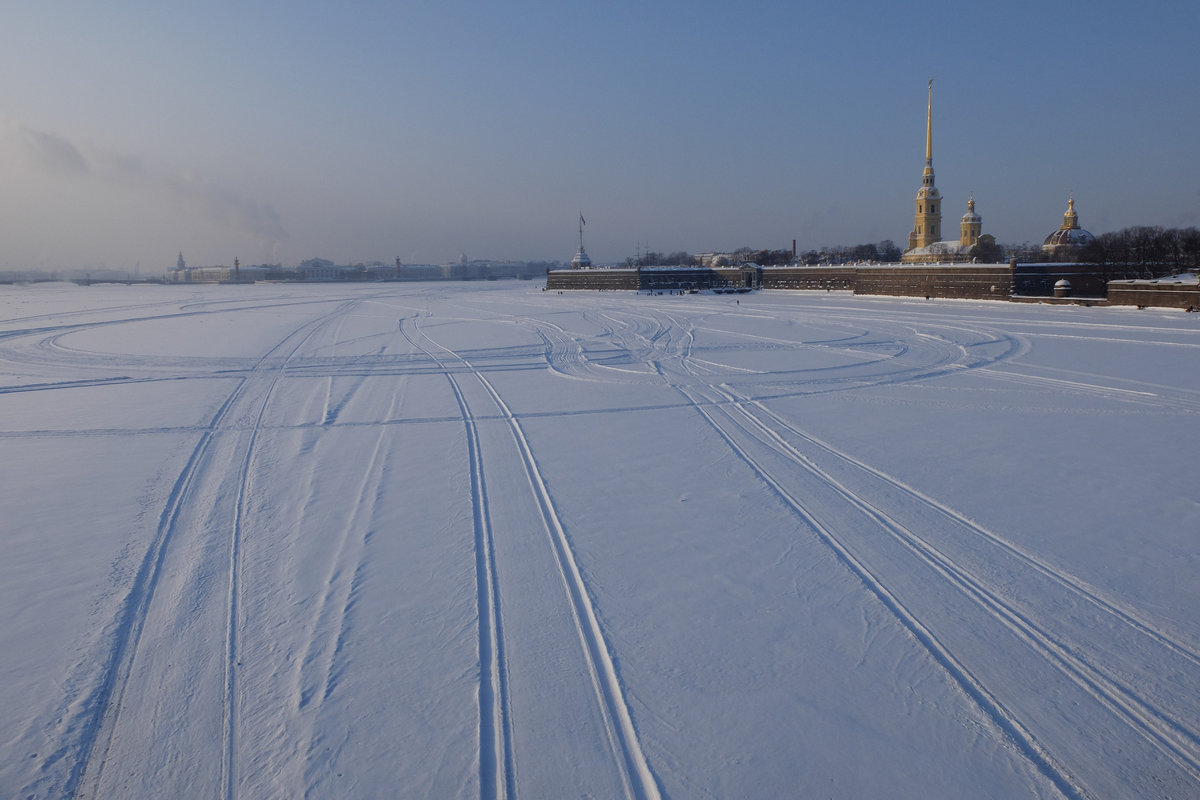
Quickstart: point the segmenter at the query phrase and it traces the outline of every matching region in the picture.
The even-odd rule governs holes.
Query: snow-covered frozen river
[[[741,297],[542,292],[524,283],[223,287],[36,286],[0,290],[0,797],[274,797],[685,798],[1200,797],[1200,314],[766,292]]]

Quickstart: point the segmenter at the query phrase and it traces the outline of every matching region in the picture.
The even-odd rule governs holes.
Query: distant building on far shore
[[[570,269],[588,269],[592,268],[592,261],[585,251],[583,243],[583,228],[586,223],[582,213],[579,214],[579,248],[577,252],[570,262]]]
[[[588,269],[592,268],[592,261],[581,245],[579,249],[571,261],[570,265],[572,269]]]

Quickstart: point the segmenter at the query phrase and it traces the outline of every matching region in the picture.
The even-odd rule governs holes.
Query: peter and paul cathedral
[[[927,114],[926,150],[922,182],[915,199],[914,226],[908,237],[908,246],[901,258],[903,263],[951,263],[972,261],[982,251],[994,248],[994,237],[981,233],[982,221],[976,212],[973,196],[967,202],[967,211],[961,219],[960,240],[941,240],[941,212],[942,198],[936,186],[932,157],[932,78],[929,82]]]

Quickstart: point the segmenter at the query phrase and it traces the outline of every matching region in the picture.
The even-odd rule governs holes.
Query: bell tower
[[[972,194],[967,205],[967,211],[961,219],[960,227],[961,231],[960,245],[964,250],[973,246],[979,241],[981,233],[981,217],[975,212],[975,202]]]
[[[914,230],[909,234],[908,249],[923,248],[941,240],[941,196],[935,185],[932,157],[932,82],[930,78],[927,112],[926,156],[921,187],[918,191],[915,201]]]

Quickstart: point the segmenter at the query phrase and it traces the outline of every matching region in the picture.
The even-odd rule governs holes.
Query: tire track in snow
[[[770,431],[776,426],[909,497],[914,502],[932,510],[953,524],[980,538],[1033,571],[1060,585],[1100,611],[1117,619],[1164,648],[1185,659],[1200,671],[1200,653],[1178,642],[1156,628],[1133,608],[1109,598],[1087,582],[1057,567],[973,521],[954,509],[864,462],[801,430],[771,410],[763,403],[734,392],[730,400],[744,412],[746,406],[752,406],[770,419],[773,424],[765,427]],[[811,461],[788,445],[788,450],[808,465]],[[734,391],[725,386],[726,393]],[[771,437],[778,436],[774,430]]]
[[[327,379],[328,383],[324,415],[320,424],[324,426],[330,426],[338,424],[342,413],[350,403],[369,377],[375,377],[379,374],[369,368],[351,373],[351,382],[338,401],[332,402],[333,386],[337,376],[330,374]],[[381,348],[377,355],[382,353],[383,348]]]
[[[978,328],[946,324],[919,329],[892,324],[899,331],[885,336],[865,338],[872,330],[861,330],[849,340],[813,341],[785,339],[711,328],[715,332],[752,339],[770,350],[793,351],[871,352],[870,360],[855,359],[854,363],[772,370],[736,367],[697,358],[694,327],[685,311],[672,303],[670,309],[653,307],[639,312],[609,309],[599,315],[604,321],[602,339],[621,348],[626,368],[595,362],[586,356],[578,338],[546,322],[540,322],[538,332],[546,346],[545,357],[550,369],[568,376],[606,381],[664,380],[653,365],[670,365],[675,382],[705,385],[721,374],[743,376],[750,380],[795,387],[795,393],[807,394],[928,380],[1005,361],[1028,349],[1028,344],[1019,338]],[[837,326],[864,324],[862,318],[838,319]],[[652,367],[649,373],[632,368],[639,363]],[[890,348],[885,357],[876,352],[882,347]],[[553,335],[547,336],[544,328],[557,328]],[[874,318],[869,321],[878,327],[880,322]],[[965,334],[967,342],[956,341]],[[821,322],[830,324],[823,314]]]
[[[1200,401],[1194,392],[1185,394],[1183,390],[1155,387],[1156,391],[1141,390],[1099,385],[1081,381],[1012,372],[986,367],[981,373],[995,379],[1031,386],[1044,387],[1110,400],[1150,406],[1155,409],[1170,409],[1191,414],[1200,413]]]
[[[159,577],[166,548],[177,529],[177,523],[185,498],[201,471],[199,466],[210,448],[215,434],[247,386],[243,378],[210,419],[171,490],[154,535],[140,565],[119,616],[114,644],[101,671],[101,677],[94,695],[83,705],[91,709],[82,726],[80,750],[63,791],[63,796],[78,797],[88,794],[96,796],[117,722],[137,647]],[[99,759],[95,759],[98,745]]]
[[[140,565],[118,623],[115,643],[104,668],[96,696],[92,703],[94,718],[85,724],[81,750],[64,791],[65,796],[77,797],[90,787],[94,794],[98,789],[113,736],[119,720],[121,707],[144,624],[152,601],[167,545],[177,529],[177,522],[188,491],[200,474],[199,465],[210,450],[216,432],[220,430],[248,386],[248,378],[242,378],[206,425],[183,470],[174,483],[154,536]],[[99,761],[93,761],[97,744],[101,744]],[[278,346],[261,359],[266,360]]]
[[[1080,648],[1049,630],[1029,613],[1023,611],[926,539],[817,466],[737,401],[721,407],[726,414],[736,411],[760,433],[755,437],[833,489],[848,504],[870,518],[942,578],[974,602],[1106,709],[1155,745],[1158,750],[1200,783],[1200,734],[1178,717],[1178,711],[1157,705],[1128,686],[1100,660],[1094,662],[1079,654]],[[1033,558],[975,525],[967,523],[966,527],[989,542],[1020,558],[1020,562],[1071,591],[1074,595],[1121,622],[1156,645],[1184,658],[1192,669],[1200,667],[1200,657],[1137,619],[1134,613],[1117,607],[1094,591],[1088,590],[1082,582]],[[962,522],[962,515],[946,510],[954,522]]]
[[[423,338],[458,361],[473,373],[504,418],[515,443],[552,547],[568,597],[575,623],[612,750],[627,796],[636,800],[658,800],[661,796],[657,783],[642,750],[607,643],[572,548],[535,458],[519,421],[487,378],[466,359],[422,334]]]
[[[100,386],[121,385],[168,380],[175,380],[181,378],[135,378],[127,376],[118,376],[110,378],[83,379],[26,384],[0,387],[0,394],[7,394],[29,392],[36,392],[63,389],[88,388]]]
[[[63,791],[64,797],[97,796],[114,736],[119,725],[122,707],[143,630],[160,576],[166,550],[177,534],[179,518],[191,490],[202,478],[204,471],[202,467],[213,449],[217,434],[228,425],[251,384],[250,377],[242,377],[202,431],[201,436],[172,487],[154,535],[140,565],[119,616],[114,642],[102,671],[97,688],[85,706],[90,709],[82,723],[80,750]],[[323,319],[304,323],[259,359],[259,366],[268,364],[274,354],[305,329],[321,323]]]
[[[400,331],[414,348],[419,349],[440,365],[456,399],[467,434],[473,520],[480,671],[479,710],[479,775],[481,800],[505,800],[516,797],[514,757],[512,743],[509,694],[500,603],[489,502],[476,421],[457,380],[436,355],[407,332],[401,319]]]
[[[662,378],[683,395],[748,465],[790,506],[888,606],[1001,728],[1017,739],[1026,754],[1066,795],[1087,796],[1081,785],[1032,734],[899,600],[856,554],[829,529],[821,524],[736,438],[747,435],[812,476],[883,529],[952,587],[967,597],[1099,705],[1130,728],[1195,781],[1200,781],[1200,734],[1167,699],[1158,703],[1134,688],[1103,659],[1088,658],[1079,647],[1040,623],[1034,614],[1020,608],[926,539],[824,470],[784,438],[778,430],[784,430],[882,482],[988,543],[1025,569],[1047,579],[1100,612],[1138,639],[1179,658],[1183,675],[1195,673],[1200,657],[1193,649],[1172,639],[1131,609],[1109,599],[1083,581],[1035,557],[938,502],[804,433],[760,403],[724,385],[708,387],[719,396],[713,400],[686,388],[655,361]],[[1007,341],[1006,352],[982,360],[959,344],[961,365],[976,368],[1028,349],[1028,344],[1015,337],[992,338],[992,344]],[[1046,379],[1107,397],[1150,394]],[[699,379],[684,352],[671,367]],[[949,327],[984,337],[983,330]],[[716,419],[718,410],[733,427]],[[926,337],[951,344],[940,337]]]
[[[313,616],[313,624],[305,654],[296,663],[293,695],[297,698],[296,710],[309,712],[300,741],[302,749],[311,753],[319,714],[324,704],[335,693],[343,669],[338,662],[345,649],[353,610],[366,575],[368,545],[372,536],[366,516],[369,512],[369,499],[379,497],[383,488],[384,465],[391,451],[385,444],[385,437],[381,431],[368,458],[359,492],[330,562],[324,590]],[[396,401],[393,397],[388,410],[389,416],[395,411]],[[307,773],[314,763],[308,762],[305,781],[310,781]],[[305,793],[313,791],[310,782]]]
[[[578,631],[585,646],[594,685],[608,721],[608,731],[622,767],[622,776],[629,796],[640,800],[660,797],[657,784],[644,757],[624,697],[613,661],[573,551],[520,424],[496,391],[481,373],[476,376],[497,405],[508,424],[518,448],[558,559],[562,576],[570,597]]]
[[[1089,796],[1075,778],[1038,740],[1023,724],[888,587],[882,579],[826,526],[758,460],[737,439],[740,435],[717,420],[715,413],[719,410],[732,425],[742,427],[733,416],[736,410],[748,417],[736,398],[719,390],[720,398],[716,400],[705,398],[695,389],[685,386],[656,359],[651,364],[664,381],[682,395],[726,443],[777,496],[801,518],[816,535],[930,653],[934,659],[1005,736],[1017,746],[1024,757],[1066,797],[1082,800]],[[699,378],[688,363],[691,350],[690,345],[672,355],[673,369],[690,378]],[[956,344],[959,360],[943,354],[932,367],[944,369],[972,359],[965,347]],[[772,442],[762,442],[794,463],[804,464]],[[1012,353],[1019,343],[1009,338],[1008,353]],[[939,337],[926,336],[931,340],[953,345]],[[747,421],[765,428],[757,419],[751,417]],[[911,375],[900,380],[912,380]]]
[[[324,411],[321,424],[325,426],[336,424],[341,414],[369,376],[374,375],[373,370],[357,370],[351,376],[353,381],[337,403],[333,402],[333,388],[336,375],[330,374],[327,378],[327,387]],[[340,338],[342,328],[350,310],[357,307],[361,301],[355,301],[340,318],[333,335],[333,340],[330,347],[333,360],[337,361],[337,348]],[[349,364],[343,366],[353,369],[357,362],[368,361],[371,357],[356,356]],[[386,346],[380,346],[374,355],[377,358],[383,354]]]
[[[686,388],[675,385],[676,390],[683,394],[731,449],[809,528],[926,649],[941,667],[976,705],[1020,751],[1065,797],[1080,800],[1089,797],[1076,780],[1018,719],[887,586],[883,581],[826,526],[810,513],[801,501],[775,478],[768,469],[735,440],[737,436],[715,419],[713,409],[725,407],[706,402]]]
[[[550,370],[565,377],[607,383],[643,383],[660,380],[658,374],[652,370],[632,369],[628,366],[599,363],[588,358],[580,339],[559,326],[544,320],[535,322],[535,332],[544,342],[543,358]],[[607,313],[599,313],[599,317],[608,322],[601,324],[603,330],[599,337],[618,346],[611,351],[619,354],[620,361],[632,365],[639,362],[652,363],[657,356],[668,352],[667,347],[679,349],[674,337],[676,320],[669,315],[663,314],[670,323],[665,325],[661,319],[643,314],[629,314],[636,322],[623,321]],[[689,327],[685,335],[688,341],[685,349],[690,351],[692,332]],[[634,347],[627,346],[625,339],[626,334],[637,343]]]
[[[270,356],[283,347],[289,339],[298,339],[279,364],[269,363],[266,357],[260,363],[271,370],[271,381],[262,397],[240,467],[237,498],[234,504],[234,518],[230,533],[229,556],[228,613],[226,618],[224,680],[221,783],[223,796],[228,800],[236,797],[238,778],[239,673],[242,629],[245,625],[241,615],[241,578],[244,542],[243,522],[251,493],[252,466],[258,437],[272,396],[280,380],[286,373],[288,363],[315,334],[335,319],[341,321],[357,304],[354,300],[342,303],[333,311],[300,327],[271,351]]]
[[[456,379],[448,372],[447,377],[463,417],[468,439],[475,537],[477,592],[480,620],[487,620],[479,625],[479,648],[481,656],[480,729],[494,732],[489,741],[481,744],[481,786],[486,800],[501,800],[516,796],[509,699],[503,633],[499,606],[500,598],[496,569],[488,497],[476,422]]]

